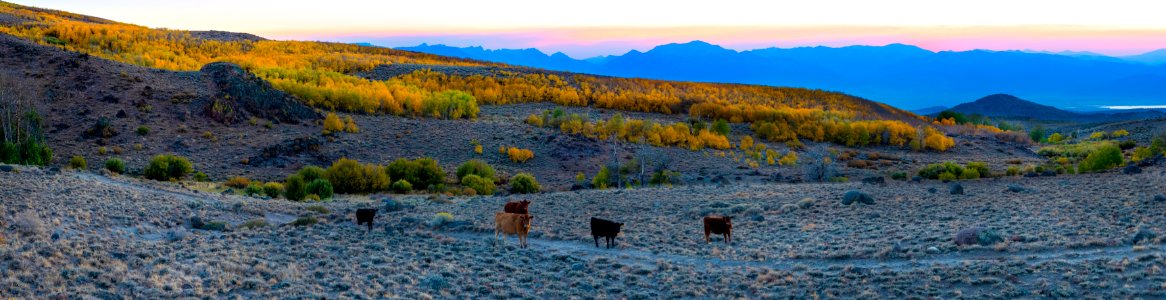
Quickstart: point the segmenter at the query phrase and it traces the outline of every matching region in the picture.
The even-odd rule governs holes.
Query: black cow
[[[590,220],[591,232],[595,240],[596,247],[599,247],[598,241],[599,237],[604,237],[608,249],[615,246],[615,237],[619,234],[621,226],[625,224],[592,217]]]
[[[373,221],[376,215],[377,209],[357,209],[356,214],[357,221],[357,225],[360,225],[364,223],[368,223],[368,230],[370,233],[373,225]]]

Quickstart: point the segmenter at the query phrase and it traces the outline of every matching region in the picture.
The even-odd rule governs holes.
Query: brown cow
[[[724,236],[726,243],[731,243],[731,230],[732,228],[731,217],[727,216],[708,216],[703,218],[704,230],[704,235],[707,243],[711,243],[710,234],[721,234]]]
[[[520,201],[511,201],[507,202],[504,206],[504,212],[508,213],[519,214],[529,214],[528,208],[532,201],[526,200]]]
[[[520,247],[525,248],[527,247],[527,236],[531,228],[531,221],[533,217],[528,214],[517,214],[501,212],[497,212],[495,216],[496,225],[495,232],[495,238],[498,239],[500,233],[503,239],[509,234],[517,235],[520,243]]]

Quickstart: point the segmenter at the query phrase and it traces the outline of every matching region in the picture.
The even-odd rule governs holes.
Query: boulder
[[[1153,200],[1156,202],[1166,202],[1166,195],[1161,194],[1153,196]]]
[[[1144,241],[1148,243],[1157,237],[1157,235],[1154,231],[1147,229],[1139,229],[1132,238],[1132,244],[1138,244]]]
[[[842,200],[842,204],[847,205],[853,204],[855,202],[868,205],[874,204],[874,200],[873,197],[866,193],[855,190],[846,192]]]
[[[15,170],[15,169],[13,166],[9,165],[0,165],[0,172],[11,172]]]
[[[1129,175],[1138,174],[1142,173],[1142,168],[1136,165],[1132,164],[1127,166],[1122,169],[1122,173],[1125,174]]]
[[[1009,184],[1007,187],[1007,191],[1017,193],[1023,192],[1027,189],[1019,185],[1015,184]]]
[[[964,188],[961,183],[957,182],[950,184],[949,191],[949,193],[953,195],[963,195],[964,193]]]
[[[918,176],[914,176],[911,178],[911,182],[917,183],[922,181],[923,179],[922,177]]]

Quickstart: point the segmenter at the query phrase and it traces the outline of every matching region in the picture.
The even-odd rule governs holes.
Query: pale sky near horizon
[[[971,1],[899,0],[877,1],[855,0],[792,1],[669,1],[593,0],[584,2],[526,1],[465,1],[443,0],[409,1],[343,0],[230,1],[224,0],[175,1],[117,0],[16,0],[19,4],[67,11],[152,27],[197,30],[219,30],[254,33],[268,38],[366,42],[387,46],[412,46],[423,42],[463,46],[481,45],[490,48],[538,48],[549,53],[560,51],[577,58],[623,53],[631,49],[646,50],[655,45],[699,39],[739,50],[770,47],[911,44],[935,51],[981,49],[1003,50],[1090,51],[1113,55],[1132,55],[1166,47],[1166,19],[1160,16],[1166,5],[1145,1],[1119,0],[1100,1],[990,0]]]

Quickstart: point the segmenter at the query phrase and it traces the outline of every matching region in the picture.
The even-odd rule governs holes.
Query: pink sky
[[[1106,29],[1077,26],[1059,26],[1032,25],[1028,26],[943,26],[921,27],[883,26],[814,26],[792,27],[721,27],[715,26],[656,28],[617,28],[611,27],[493,30],[486,32],[470,30],[446,30],[439,32],[345,32],[297,33],[283,32],[269,33],[268,37],[288,39],[330,40],[348,42],[368,42],[385,46],[411,46],[424,43],[458,46],[483,46],[487,48],[537,48],[549,53],[560,51],[577,58],[623,53],[632,49],[643,51],[657,45],[695,40],[701,40],[736,50],[746,50],[771,47],[881,45],[896,43],[912,44],[932,51],[985,49],[996,50],[1089,51],[1118,56],[1139,54],[1166,47],[1166,29]]]

